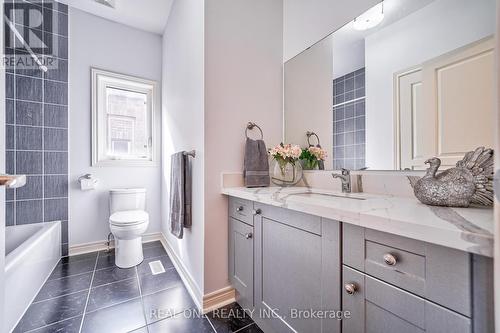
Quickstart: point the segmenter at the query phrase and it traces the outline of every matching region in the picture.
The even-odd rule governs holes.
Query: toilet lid
[[[117,212],[111,215],[109,220],[111,224],[118,225],[123,225],[136,224],[148,221],[149,215],[145,211],[137,210],[132,210],[130,211],[123,211]]]

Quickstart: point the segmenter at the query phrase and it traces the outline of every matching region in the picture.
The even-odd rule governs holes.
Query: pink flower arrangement
[[[324,161],[327,157],[327,152],[321,148],[313,146],[307,148],[303,148],[300,158],[303,162],[304,169],[309,170],[313,170],[317,168],[319,164],[319,161]]]
[[[277,163],[283,179],[285,178],[290,165],[292,170],[295,170],[295,167],[298,160],[303,150],[298,145],[286,144],[286,145],[282,143],[276,146],[269,151],[269,155],[271,155]],[[295,177],[295,171],[293,173],[293,177]]]
[[[288,162],[293,162],[297,160],[300,156],[302,152],[302,149],[297,145],[288,144],[284,145],[282,142],[281,144],[276,146],[270,150],[269,154],[274,158],[277,160],[281,159]]]
[[[309,147],[308,150],[317,160],[321,160],[322,161],[326,160],[327,156],[328,156],[326,150],[323,149],[318,147],[312,146],[314,147]]]

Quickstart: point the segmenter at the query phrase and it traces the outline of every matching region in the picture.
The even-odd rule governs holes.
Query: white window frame
[[[157,137],[158,132],[156,114],[158,108],[157,101],[157,82],[132,76],[116,73],[95,68],[91,68],[92,84],[92,166],[101,167],[124,166],[140,167],[141,166],[158,166],[157,146],[158,142]],[[150,146],[150,156],[147,158],[137,158],[139,157],[128,158],[114,157],[110,158],[107,154],[107,142],[106,131],[107,133],[106,90],[109,87],[120,89],[129,90],[145,93],[148,97],[148,104],[151,108],[148,111],[148,123],[151,129]]]

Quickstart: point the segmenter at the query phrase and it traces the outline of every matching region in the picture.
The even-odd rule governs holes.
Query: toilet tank
[[[111,189],[109,199],[110,211],[110,215],[117,211],[136,210],[146,210],[146,189],[142,188],[124,188],[122,189]]]

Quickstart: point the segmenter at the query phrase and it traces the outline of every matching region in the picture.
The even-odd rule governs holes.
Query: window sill
[[[93,161],[92,166],[95,167],[159,167],[159,162],[157,161],[152,161],[130,160],[101,160],[99,161]]]

